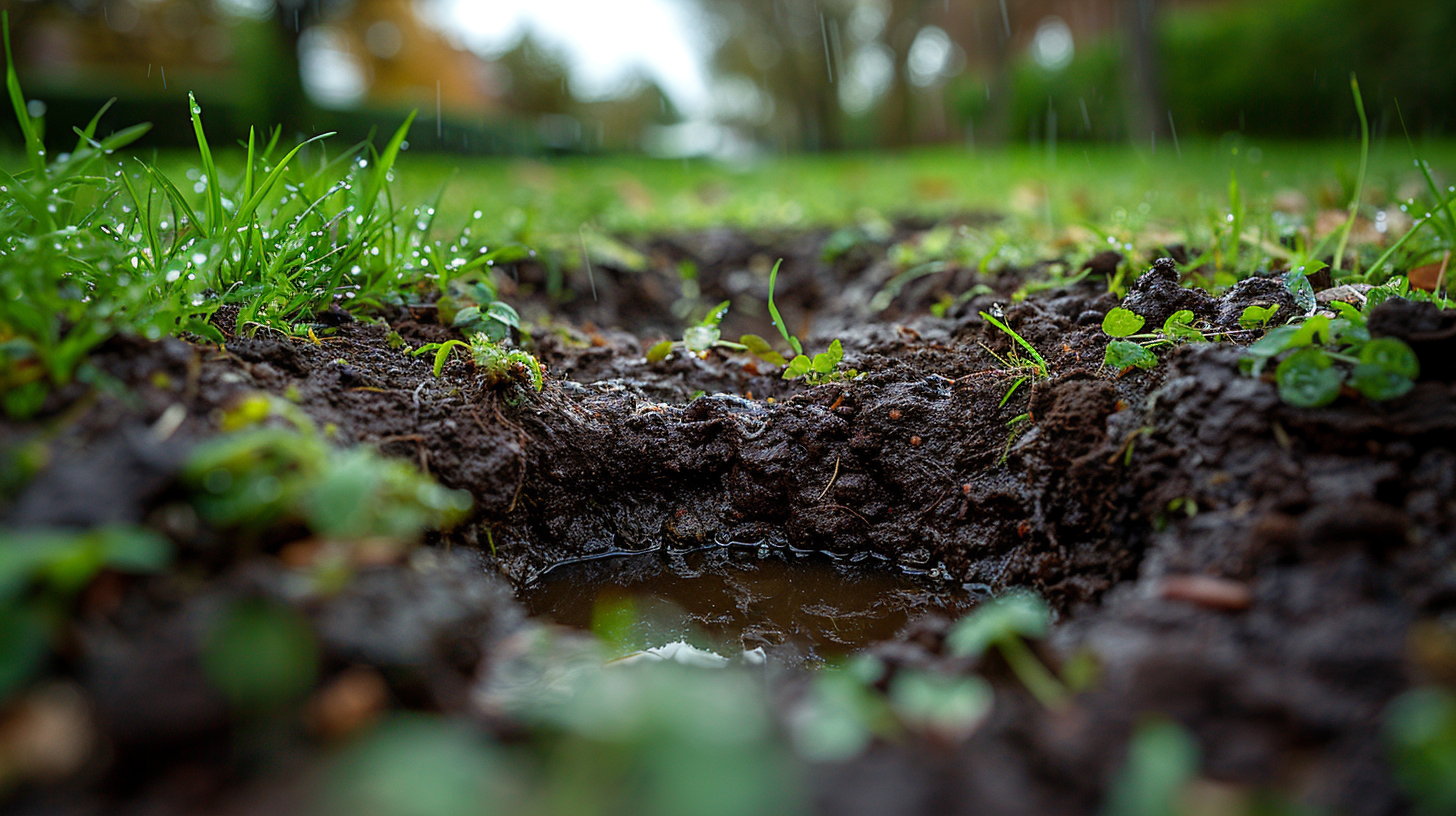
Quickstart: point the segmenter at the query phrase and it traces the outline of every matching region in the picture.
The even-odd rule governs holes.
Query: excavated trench
[[[7,511],[12,524],[79,524],[146,519],[164,499],[188,442],[212,432],[215,413],[254,389],[287,396],[344,443],[376,445],[473,494],[475,516],[435,544],[472,553],[383,572],[309,614],[355,621],[365,634],[325,633],[324,652],[344,661],[449,643],[417,658],[399,695],[448,711],[469,711],[469,687],[520,613],[508,613],[484,574],[503,573],[529,613],[595,631],[627,608],[643,645],[680,638],[730,651],[762,647],[796,666],[868,648],[887,663],[966,670],[939,648],[947,624],[989,593],[1028,586],[1050,600],[1060,622],[1043,657],[1053,664],[1085,651],[1101,666],[1101,680],[1068,718],[1030,706],[994,660],[978,667],[998,684],[998,714],[959,749],[935,753],[894,745],[817,773],[818,806],[853,814],[869,784],[899,789],[904,812],[1088,812],[1120,759],[1107,751],[1149,710],[1173,716],[1199,736],[1210,776],[1243,785],[1296,787],[1312,804],[1338,803],[1345,813],[1390,813],[1401,801],[1379,748],[1381,712],[1403,688],[1453,667],[1411,662],[1405,645],[1414,621],[1456,613],[1456,391],[1448,368],[1456,348],[1456,313],[1391,301],[1370,316],[1371,332],[1406,338],[1427,372],[1407,397],[1377,405],[1349,397],[1314,411],[1283,405],[1271,383],[1238,373],[1239,349],[1227,343],[1178,346],[1153,371],[1107,372],[1100,318],[1117,303],[1097,271],[1069,287],[1011,299],[1036,268],[979,281],[992,289],[935,317],[926,311],[944,293],[969,289],[966,269],[915,280],[879,313],[869,303],[896,272],[875,252],[830,265],[818,259],[816,234],[760,239],[714,233],[656,241],[659,272],[598,271],[601,303],[577,302],[533,337],[549,378],[542,394],[485,388],[463,360],[432,378],[428,363],[390,347],[391,330],[412,346],[450,336],[423,306],[387,316],[387,325],[341,321],[325,344],[237,336],[220,355],[178,343],[108,347],[97,363],[135,389],[134,401],[94,420]],[[695,260],[705,302],[735,301],[723,334],[769,333],[762,258],[788,256],[777,299],[792,328],[806,327],[811,351],[838,337],[860,378],[808,387],[720,351],[646,363],[642,349],[677,329],[675,263]],[[1277,280],[1252,278],[1217,299],[1180,285],[1176,269],[1162,264],[1138,279],[1123,304],[1156,323],[1179,308],[1230,331],[1247,305],[1295,307]],[[1014,342],[980,315],[994,309],[1046,358],[1050,375],[1009,391],[1021,374],[999,366]],[[188,418],[166,446],[141,435],[177,397],[157,387],[159,373],[188,386]],[[285,595],[271,568],[239,569],[232,585]],[[539,270],[522,266],[513,298],[538,314]],[[146,706],[111,687],[101,705],[135,719]],[[388,641],[394,631],[412,633],[408,646]],[[370,626],[403,615],[410,624]]]

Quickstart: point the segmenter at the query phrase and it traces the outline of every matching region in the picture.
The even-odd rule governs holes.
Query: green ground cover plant
[[[1387,298],[1392,290],[1374,290],[1367,297],[1365,311],[1337,300],[1333,305],[1340,316],[1315,315],[1295,325],[1280,326],[1247,348],[1242,365],[1251,376],[1260,376],[1269,364],[1278,359],[1275,376],[1281,398],[1289,404],[1301,407],[1319,407],[1333,403],[1346,385],[1370,400],[1381,401],[1397,398],[1409,392],[1419,374],[1419,361],[1406,342],[1390,337],[1372,338],[1366,326],[1367,311]]]
[[[685,330],[681,341],[664,340],[651,347],[646,354],[646,360],[653,363],[662,361],[675,350],[685,350],[692,353],[701,354],[712,348],[722,348],[734,351],[753,351],[751,347],[742,343],[735,343],[722,339],[720,324],[730,308],[731,301],[724,301],[711,309],[701,321]],[[773,362],[772,357],[766,357],[766,361]],[[784,365],[781,357],[777,365]]]
[[[1116,371],[1124,371],[1134,367],[1147,369],[1157,366],[1158,359],[1151,349],[1184,341],[1203,342],[1207,340],[1203,330],[1195,327],[1195,314],[1189,310],[1180,310],[1169,316],[1159,331],[1151,333],[1140,333],[1146,322],[1145,318],[1125,308],[1117,307],[1108,312],[1102,323],[1102,330],[1111,338],[1104,355],[1104,365]]]

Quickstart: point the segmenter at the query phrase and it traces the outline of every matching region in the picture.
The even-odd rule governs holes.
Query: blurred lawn
[[[768,158],[735,166],[705,161],[669,161],[636,157],[480,160],[404,153],[398,167],[397,201],[429,201],[444,184],[440,224],[459,223],[480,212],[476,235],[518,238],[571,233],[584,224],[600,230],[632,234],[723,226],[765,228],[839,225],[875,216],[939,215],[984,210],[1051,224],[1058,229],[1074,225],[1183,228],[1228,211],[1230,175],[1236,175],[1244,201],[1253,213],[1267,210],[1278,193],[1285,205],[1302,202],[1310,215],[1320,209],[1348,207],[1360,158],[1358,141],[1341,142],[1250,144],[1231,138],[1219,143],[1160,145],[1156,152],[1101,146],[1063,145],[1054,153],[1044,148],[1019,147],[977,152],[942,148],[898,154],[798,155]],[[1403,141],[1388,140],[1373,143],[1364,203],[1381,206],[1422,193],[1411,147]],[[1444,168],[1456,168],[1456,141],[1417,145],[1441,181]]]

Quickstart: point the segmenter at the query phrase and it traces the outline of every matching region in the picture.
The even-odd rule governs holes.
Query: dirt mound
[[[748,543],[874,562],[979,592],[1029,586],[1051,600],[1062,622],[1045,657],[1055,663],[1088,649],[1104,679],[1069,712],[1040,709],[994,658],[978,667],[998,684],[997,713],[962,747],[887,742],[851,762],[815,769],[819,807],[831,812],[1093,812],[1140,715],[1159,711],[1190,727],[1205,749],[1204,774],[1221,782],[1296,791],[1305,800],[1355,813],[1390,813],[1403,807],[1379,747],[1382,710],[1418,676],[1403,645],[1414,620],[1450,613],[1456,593],[1448,558],[1456,545],[1456,390],[1448,367],[1455,314],[1393,300],[1371,314],[1371,332],[1406,338],[1421,356],[1425,376],[1407,396],[1380,405],[1348,399],[1318,410],[1284,406],[1272,383],[1239,374],[1237,348],[1214,344],[1174,348],[1154,370],[1106,371],[1100,319],[1116,302],[1094,278],[1006,306],[1009,278],[942,316],[859,323],[835,332],[859,378],[810,386],[782,381],[770,368],[718,350],[648,364],[642,352],[681,294],[662,282],[607,271],[600,300],[573,313],[600,326],[637,326],[642,336],[587,326],[540,333],[536,348],[550,373],[543,393],[485,388],[466,362],[449,362],[440,378],[389,336],[415,345],[449,336],[423,309],[386,316],[386,323],[343,322],[321,342],[276,338],[233,339],[224,349],[115,341],[94,362],[129,388],[126,398],[105,394],[53,438],[54,462],[4,509],[11,524],[76,526],[125,519],[164,526],[209,584],[161,578],[123,588],[127,601],[81,622],[67,665],[94,698],[106,732],[128,755],[110,770],[109,796],[130,798],[115,780],[166,777],[196,745],[215,745],[230,725],[227,710],[197,673],[197,626],[233,600],[259,597],[300,612],[319,634],[331,673],[358,664],[378,670],[396,702],[476,716],[469,691],[521,617],[492,571],[521,587],[561,562],[616,553]],[[474,519],[409,560],[364,573],[345,592],[312,606],[292,597],[270,540],[247,552],[222,551],[206,531],[158,518],[188,447],[215,430],[219,412],[255,388],[288,398],[343,444],[373,445],[474,496]],[[1160,261],[1122,302],[1156,326],[1180,309],[1230,329],[1248,305],[1296,307],[1281,282],[1251,278],[1219,298],[1180,286],[1173,263]],[[798,237],[780,296],[788,316],[853,314],[868,280],[885,274],[873,251],[833,266],[817,254],[822,236]],[[648,249],[699,263],[703,293],[760,297],[753,259],[781,248],[710,235],[665,241]],[[945,622],[931,620],[876,650],[887,666],[967,667],[942,651]],[[1045,357],[1049,377],[1002,365],[1017,342],[980,315],[991,309]],[[231,789],[229,757],[213,757],[212,768],[209,797]],[[769,335],[764,318],[745,308],[732,329]]]

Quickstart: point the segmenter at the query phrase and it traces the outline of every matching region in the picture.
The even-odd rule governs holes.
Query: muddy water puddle
[[[953,618],[962,615],[984,596],[963,587],[893,570],[888,565],[847,564],[820,554],[798,556],[775,552],[766,556],[753,550],[719,548],[683,555],[660,552],[615,556],[559,565],[518,593],[531,614],[571,627],[590,630],[607,639],[637,650],[680,640],[724,654],[759,649],[793,663],[829,660],[893,637],[914,619],[934,612]]]

